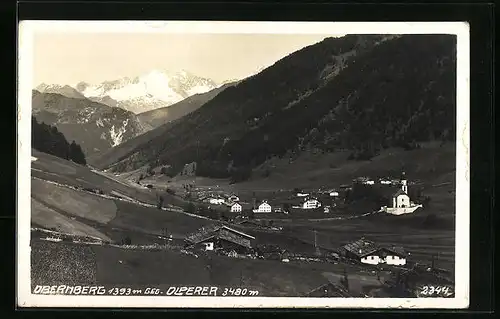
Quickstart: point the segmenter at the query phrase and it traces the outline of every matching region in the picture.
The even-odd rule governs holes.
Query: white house
[[[382,264],[393,265],[397,265],[401,266],[406,264],[406,258],[408,254],[400,247],[379,247],[373,242],[362,239],[352,242],[342,247],[345,255],[350,258],[355,259],[361,263],[375,265]]]
[[[271,205],[268,204],[267,201],[264,201],[257,207],[258,208],[253,210],[254,213],[270,213],[272,210]]]
[[[340,194],[336,191],[330,191],[329,194],[329,196],[334,197],[338,197],[339,195]]]
[[[304,201],[301,208],[304,209],[313,209],[321,207],[321,202],[320,202],[316,199],[306,199],[308,200]]]
[[[242,206],[238,203],[233,203],[230,207],[230,211],[233,212],[241,212],[242,210]]]
[[[210,198],[209,201],[210,204],[222,205],[225,202],[223,198]]]
[[[406,258],[402,255],[396,252],[394,252],[386,248],[383,248],[368,255],[361,258],[360,261],[362,263],[374,265],[382,264],[393,265],[401,266],[406,264]]]
[[[369,185],[373,185],[376,183],[372,180],[367,180],[363,182],[365,183],[363,184]]]

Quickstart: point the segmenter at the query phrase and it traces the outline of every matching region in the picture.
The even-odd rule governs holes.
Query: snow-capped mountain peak
[[[62,95],[67,97],[81,99],[85,99],[85,96],[80,93],[77,89],[68,85],[52,84],[51,84],[42,83],[35,87],[35,91],[36,90],[42,93],[53,93]]]
[[[82,82],[74,87],[85,96],[89,98],[99,99],[103,102],[105,97],[118,103],[115,105],[136,113],[140,113],[162,107],[169,106],[195,94],[207,92],[218,87],[217,83],[210,79],[197,76],[186,70],[181,70],[177,72],[173,72],[162,70],[153,70],[132,78],[126,77],[111,81],[105,81],[96,85],[92,85]]]

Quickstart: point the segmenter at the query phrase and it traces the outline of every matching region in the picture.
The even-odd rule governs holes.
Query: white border
[[[121,307],[186,308],[191,307],[214,308],[268,307],[275,308],[446,308],[450,309],[467,308],[469,304],[469,152],[469,25],[465,22],[239,22],[183,21],[154,22],[142,21],[22,21],[19,26],[18,131],[18,142],[17,146],[18,162],[17,172],[18,176],[17,205],[18,209],[17,228],[18,239],[17,252],[17,306],[22,307]],[[333,36],[348,34],[457,34],[457,121],[456,166],[456,215],[455,268],[456,279],[455,298],[314,298],[254,297],[250,298],[234,297],[163,297],[65,296],[31,295],[30,268],[30,198],[31,180],[30,176],[31,154],[31,107],[33,48],[33,36],[34,32],[139,33],[218,33],[249,34],[253,33],[280,34],[329,34]]]

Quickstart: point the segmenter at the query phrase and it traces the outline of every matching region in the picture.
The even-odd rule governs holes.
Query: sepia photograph
[[[19,31],[17,273],[18,305],[22,307],[192,307],[412,308],[468,308],[469,301],[469,31],[467,23],[321,22],[83,21],[21,21]]]

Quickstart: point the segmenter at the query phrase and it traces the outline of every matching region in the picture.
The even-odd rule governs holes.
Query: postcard
[[[295,22],[140,21],[20,21],[19,28],[17,155],[17,303],[19,307],[288,308],[468,308],[469,299],[469,25],[464,22]]]

